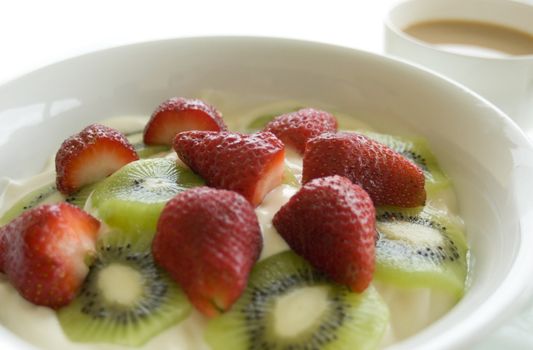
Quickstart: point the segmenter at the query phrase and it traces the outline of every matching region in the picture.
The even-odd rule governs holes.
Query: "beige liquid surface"
[[[527,33],[513,28],[486,22],[459,20],[436,20],[416,23],[407,27],[403,31],[415,38],[437,46],[449,51],[465,54],[495,57],[533,55],[533,34]]]

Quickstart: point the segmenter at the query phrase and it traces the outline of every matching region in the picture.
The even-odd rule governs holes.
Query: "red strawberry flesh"
[[[376,206],[416,207],[424,205],[426,197],[424,175],[420,168],[403,156],[386,146],[359,134],[353,133],[325,133],[308,141],[303,160],[303,182],[306,183],[313,179],[333,175],[339,175],[344,176],[365,189],[369,194]]]
[[[75,192],[83,186],[89,184],[96,182],[108,176],[126,164],[139,159],[135,150],[123,134],[116,130],[99,124],[94,124],[87,127],[77,134],[72,136],[63,142],[56,156],[55,160],[57,177],[56,182],[58,190],[66,195]]]
[[[220,113],[213,107],[200,100],[194,99],[188,99],[181,97],[175,97],[163,102],[153,113],[144,130],[143,140],[146,145],[171,145],[176,134],[183,131],[196,130],[222,131],[227,129]]]
[[[337,122],[334,116],[327,112],[311,108],[307,108],[279,116],[270,122],[265,126],[264,131],[272,132],[287,146],[294,148],[302,155],[305,150],[305,145],[308,140],[325,132],[337,132]]]
[[[354,291],[361,292],[365,290],[372,280],[374,268],[375,250],[375,210],[369,195],[361,188],[342,176],[332,176],[313,180],[305,185],[276,213],[273,222],[276,229],[294,251],[306,259],[317,269],[323,272],[336,282],[348,286]]]
[[[253,208],[245,198],[235,192],[204,187],[198,187],[179,194],[167,203],[158,222],[157,232],[153,242],[152,249],[155,261],[178,282],[197,309],[207,316],[214,316],[230,308],[245,289],[251,268],[258,258],[262,247],[262,238],[258,221]]]
[[[0,259],[2,271],[6,274],[10,282],[24,298],[37,305],[47,306],[55,309],[67,305],[77,294],[88,271],[86,259],[94,253],[100,224],[95,218],[78,208],[67,203],[44,205],[32,209],[25,212],[8,224],[0,229]]]
[[[212,187],[235,191],[241,194],[255,206],[261,203],[265,195],[271,190],[281,184],[283,176],[285,151],[283,143],[270,132],[263,132],[250,135],[228,132],[189,131],[177,134],[174,143],[174,147],[180,159],[185,163],[195,172],[205,179],[208,185]]]

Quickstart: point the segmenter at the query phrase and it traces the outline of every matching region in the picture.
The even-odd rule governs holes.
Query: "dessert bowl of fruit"
[[[283,39],[229,37],[177,39],[114,48],[77,57],[32,72],[0,87],[0,300],[0,342],[2,349],[234,349],[461,349],[480,341],[521,307],[530,292],[533,270],[531,205],[527,201],[533,197],[533,148],[518,127],[507,117],[483,99],[447,79],[403,62],[351,49]]]

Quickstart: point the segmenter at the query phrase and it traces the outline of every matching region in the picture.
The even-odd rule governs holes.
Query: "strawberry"
[[[56,309],[66,305],[76,296],[88,271],[85,259],[95,253],[95,244],[100,226],[99,221],[87,213],[76,207],[67,203],[41,205],[25,212],[8,224],[0,229],[0,267],[12,284],[24,298],[37,305],[47,306]]]
[[[367,288],[373,278],[375,250],[375,209],[369,196],[363,189],[346,178],[339,176],[331,176],[312,180],[303,186],[274,216],[273,223],[278,232],[295,252],[305,258],[318,270],[323,272],[337,283],[346,285],[354,291],[361,292]]]
[[[152,245],[152,250],[155,261],[182,287],[193,305],[204,314],[211,317],[229,309],[245,289],[251,268],[258,258],[262,247],[262,237],[258,221],[254,209],[246,199],[235,192],[204,187],[199,187],[179,193],[167,203],[158,221],[157,232]]]
[[[265,132],[248,135],[228,132],[190,131],[178,134],[174,141],[174,147],[180,159],[186,163],[191,169],[202,177],[209,186],[238,192],[251,202],[255,206],[262,202],[265,195],[271,190],[281,184],[284,170],[284,158],[285,152],[283,143],[271,133]]]
[[[265,126],[264,131],[268,131],[274,133],[279,139],[283,141],[286,146],[293,148],[301,154],[305,152],[305,145],[308,140],[325,132],[337,132],[337,122],[334,116],[327,112],[310,108],[302,109],[295,112],[281,115],[277,117]]]
[[[87,127],[77,134],[72,136],[64,141],[61,146],[56,155],[55,162],[57,175],[56,180],[57,187],[59,191],[67,195],[75,192],[83,186],[100,180],[108,176],[126,164],[139,159],[135,150],[123,134],[116,130],[99,124],[94,124]]]
[[[188,99],[181,97],[175,97],[161,103],[153,113],[144,130],[143,140],[146,145],[171,145],[176,134],[183,131],[196,130],[222,131],[227,129],[221,114],[213,107],[200,100],[194,99]]]
[[[353,133],[326,133],[308,141],[303,160],[303,182],[305,183],[315,178],[333,175],[339,175],[344,176],[365,189],[369,194],[376,206],[383,206],[414,207],[424,205],[426,197],[424,174],[416,165],[406,158],[388,147],[359,134]]]

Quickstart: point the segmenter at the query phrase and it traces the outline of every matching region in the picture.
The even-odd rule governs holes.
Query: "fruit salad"
[[[310,107],[295,106],[245,118],[238,115],[226,117],[215,107],[199,99],[176,97],[162,102],[149,117],[130,117],[89,125],[64,141],[53,158],[53,168],[22,182],[11,181],[0,200],[0,297],[3,301],[0,324],[30,343],[44,349],[237,349],[381,349],[412,335],[449,311],[466,293],[469,257],[462,220],[457,214],[452,182],[441,170],[425,139],[382,134],[344,115]]]

